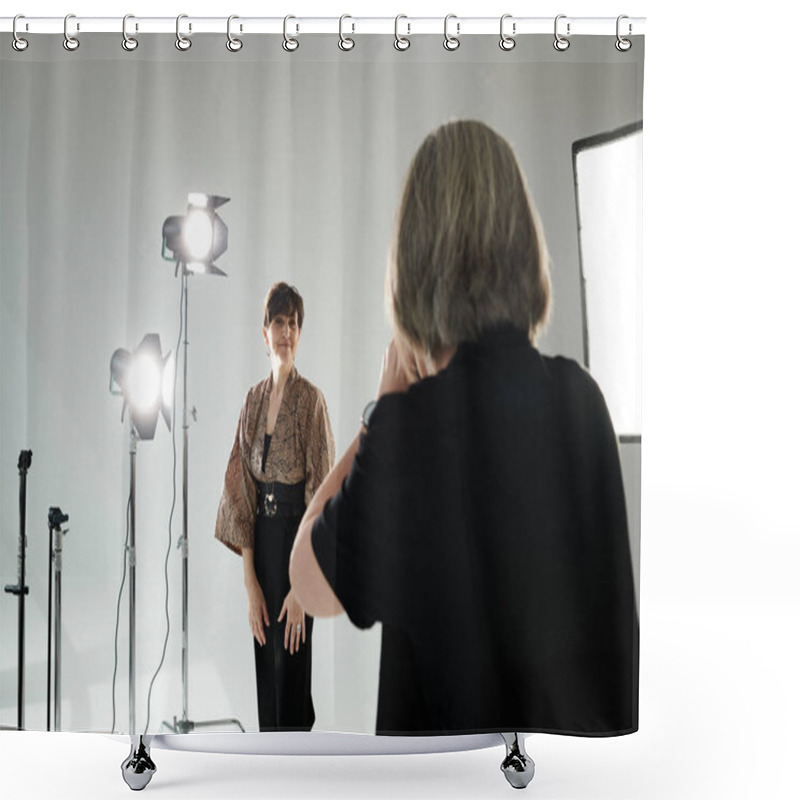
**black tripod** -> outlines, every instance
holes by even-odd
[[[19,602],[18,629],[18,722],[17,726],[19,730],[24,730],[24,693],[25,639],[24,635],[25,617],[25,597],[29,592],[29,588],[25,583],[25,555],[27,543],[26,534],[26,489],[27,473],[31,465],[32,451],[28,450],[22,450],[19,455],[18,466],[20,480],[19,497],[20,527],[19,533],[18,578],[17,584],[9,584],[4,587],[5,592],[16,595]]]

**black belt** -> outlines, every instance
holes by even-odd
[[[257,481],[258,495],[257,517],[279,517],[302,516],[305,511],[305,482],[303,481],[293,484],[287,484],[279,482],[263,482]]]

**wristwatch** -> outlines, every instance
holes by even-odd
[[[368,429],[370,420],[378,401],[372,400],[367,403],[362,413],[361,420],[363,427]]]

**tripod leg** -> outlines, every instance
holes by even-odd
[[[526,787],[534,777],[535,765],[533,761],[527,754],[524,747],[524,740],[518,733],[503,733],[502,736],[505,742],[507,754],[501,765],[501,769],[510,785],[515,788],[522,789]]]
[[[150,743],[153,736],[131,735],[131,750],[129,755],[121,765],[123,779],[132,790],[137,791],[144,789],[149,783],[156,771],[156,767],[150,756]]]

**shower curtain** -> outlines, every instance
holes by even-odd
[[[610,733],[631,732],[638,724],[638,581],[640,468],[642,36],[627,50],[617,49],[613,34],[575,37],[567,49],[557,49],[552,35],[518,36],[512,49],[500,48],[498,35],[467,35],[455,50],[443,48],[441,35],[410,36],[411,47],[397,49],[391,35],[355,35],[348,51],[334,34],[300,34],[297,50],[286,50],[282,35],[244,35],[240,50],[227,49],[225,34],[195,34],[187,51],[176,49],[174,33],[142,34],[135,50],[121,48],[119,33],[81,33],[79,49],[68,51],[60,35],[32,36],[26,50],[0,47],[0,393],[0,579],[14,584],[19,550],[17,455],[26,448],[33,453],[27,489],[25,664],[25,728],[46,729],[48,722],[49,508],[58,507],[70,517],[61,555],[60,729],[78,731],[133,731],[179,729],[182,719],[220,730],[258,730],[253,649],[240,561],[213,538],[220,494],[244,396],[270,372],[262,332],[264,296],[271,285],[284,280],[303,294],[305,314],[295,365],[323,395],[338,456],[357,433],[365,403],[374,396],[383,353],[393,333],[384,300],[386,268],[397,208],[411,158],[430,131],[453,120],[480,120],[511,143],[537,207],[549,249],[553,307],[549,325],[536,342],[540,353],[572,359],[588,369],[606,398],[621,463],[634,605],[628,642],[629,725]],[[344,615],[314,622],[311,686],[317,730],[374,733],[379,687],[382,625],[361,631]],[[130,411],[108,366],[117,348],[133,352],[150,333],[159,333],[161,354],[177,357],[177,396],[149,440],[141,437],[131,458]],[[192,274],[185,283],[163,230],[166,218],[185,216],[197,193],[228,199],[214,211],[227,228],[227,246],[213,262],[221,274]],[[17,727],[18,599],[8,591],[0,603],[0,723]],[[187,352],[188,537],[183,539],[183,362]],[[131,637],[129,606],[131,504],[135,506],[135,660],[129,676]],[[551,612],[514,599],[521,623]],[[540,730],[537,720],[522,720],[514,729]],[[188,578],[186,619],[183,608],[184,567]],[[130,680],[136,686],[134,708],[129,710]],[[130,499],[132,463],[136,470],[135,497]]]

